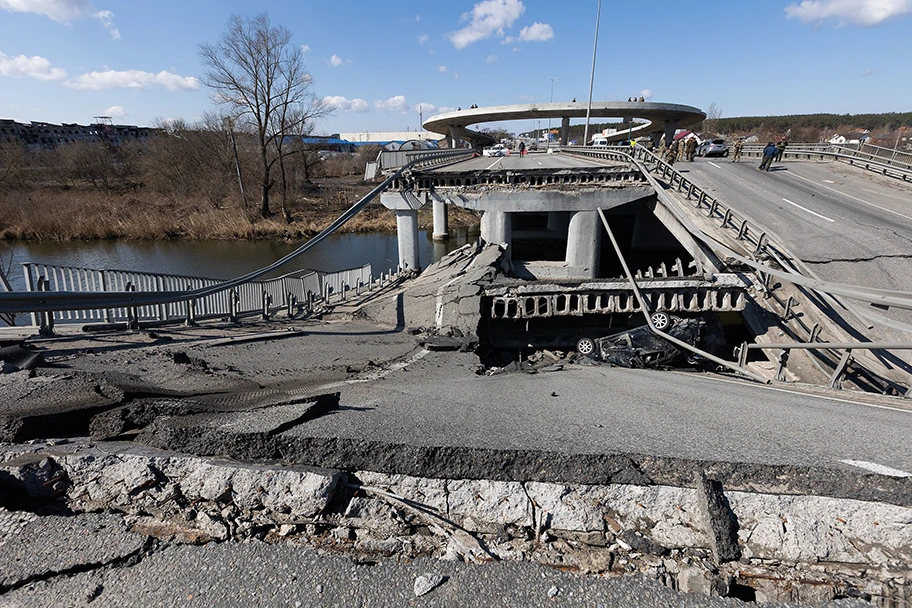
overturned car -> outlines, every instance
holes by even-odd
[[[655,367],[673,362],[682,354],[682,350],[672,343],[651,332],[649,326],[644,325],[635,328],[600,338],[583,338],[577,342],[577,351],[582,355],[617,366],[632,368]],[[693,346],[697,346],[702,340],[705,322],[702,318],[681,318],[658,311],[650,317],[655,328]],[[686,353],[688,363],[695,363],[695,357],[690,353]]]

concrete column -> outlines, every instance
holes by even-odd
[[[399,255],[399,265],[410,270],[421,270],[419,262],[419,252],[418,211],[411,209],[396,209],[397,227],[397,235]]]
[[[433,231],[432,238],[436,241],[449,240],[448,227],[448,207],[442,198],[434,198],[433,203]]]
[[[449,129],[449,143],[450,149],[455,149],[459,141],[460,141],[457,135],[455,128],[451,126]]]
[[[674,139],[675,132],[678,127],[678,121],[666,121],[665,124],[665,134],[664,134],[666,146],[670,146]]]
[[[568,146],[569,137],[570,117],[563,117],[561,125],[560,142],[561,146]]]
[[[567,265],[575,270],[583,278],[598,278],[601,241],[601,237],[603,229],[596,211],[578,211],[571,213],[569,224],[566,259]]]
[[[551,232],[565,233],[568,229],[569,213],[561,211],[553,211],[548,213],[547,226],[547,230]]]
[[[511,242],[512,232],[512,217],[510,213],[501,211],[485,210],[481,219],[481,236],[486,242],[493,243],[502,243],[509,246]]]

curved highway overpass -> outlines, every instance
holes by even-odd
[[[571,118],[586,118],[588,104],[584,102],[552,102],[471,108],[433,116],[424,122],[423,126],[426,130],[447,135],[452,146],[454,140],[461,139],[471,142],[475,147],[496,143],[489,135],[467,128],[480,123],[514,120],[558,119],[562,121],[562,144],[566,143],[566,132]],[[676,129],[696,124],[704,120],[707,115],[698,108],[679,104],[652,102],[592,102],[589,118],[614,118],[647,120],[648,124],[635,126],[631,131],[640,135],[664,134],[668,138],[672,137]],[[609,140],[627,139],[628,132],[624,131],[613,135]]]

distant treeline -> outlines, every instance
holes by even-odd
[[[758,130],[777,131],[783,132],[789,130],[805,129],[828,130],[842,129],[849,127],[856,129],[873,131],[879,129],[892,130],[912,126],[912,112],[897,113],[853,114],[817,114],[770,116],[755,116],[720,118],[715,120],[714,130],[720,133],[746,133]]]

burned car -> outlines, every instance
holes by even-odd
[[[597,339],[583,338],[577,342],[577,351],[582,355],[617,366],[632,368],[655,367],[672,362],[682,354],[682,350],[672,343],[651,332],[647,325],[638,327]],[[658,311],[651,316],[652,323],[658,329],[679,340],[695,346],[702,340],[705,321],[699,318],[680,318]],[[694,359],[691,353],[685,353],[689,363]]]

